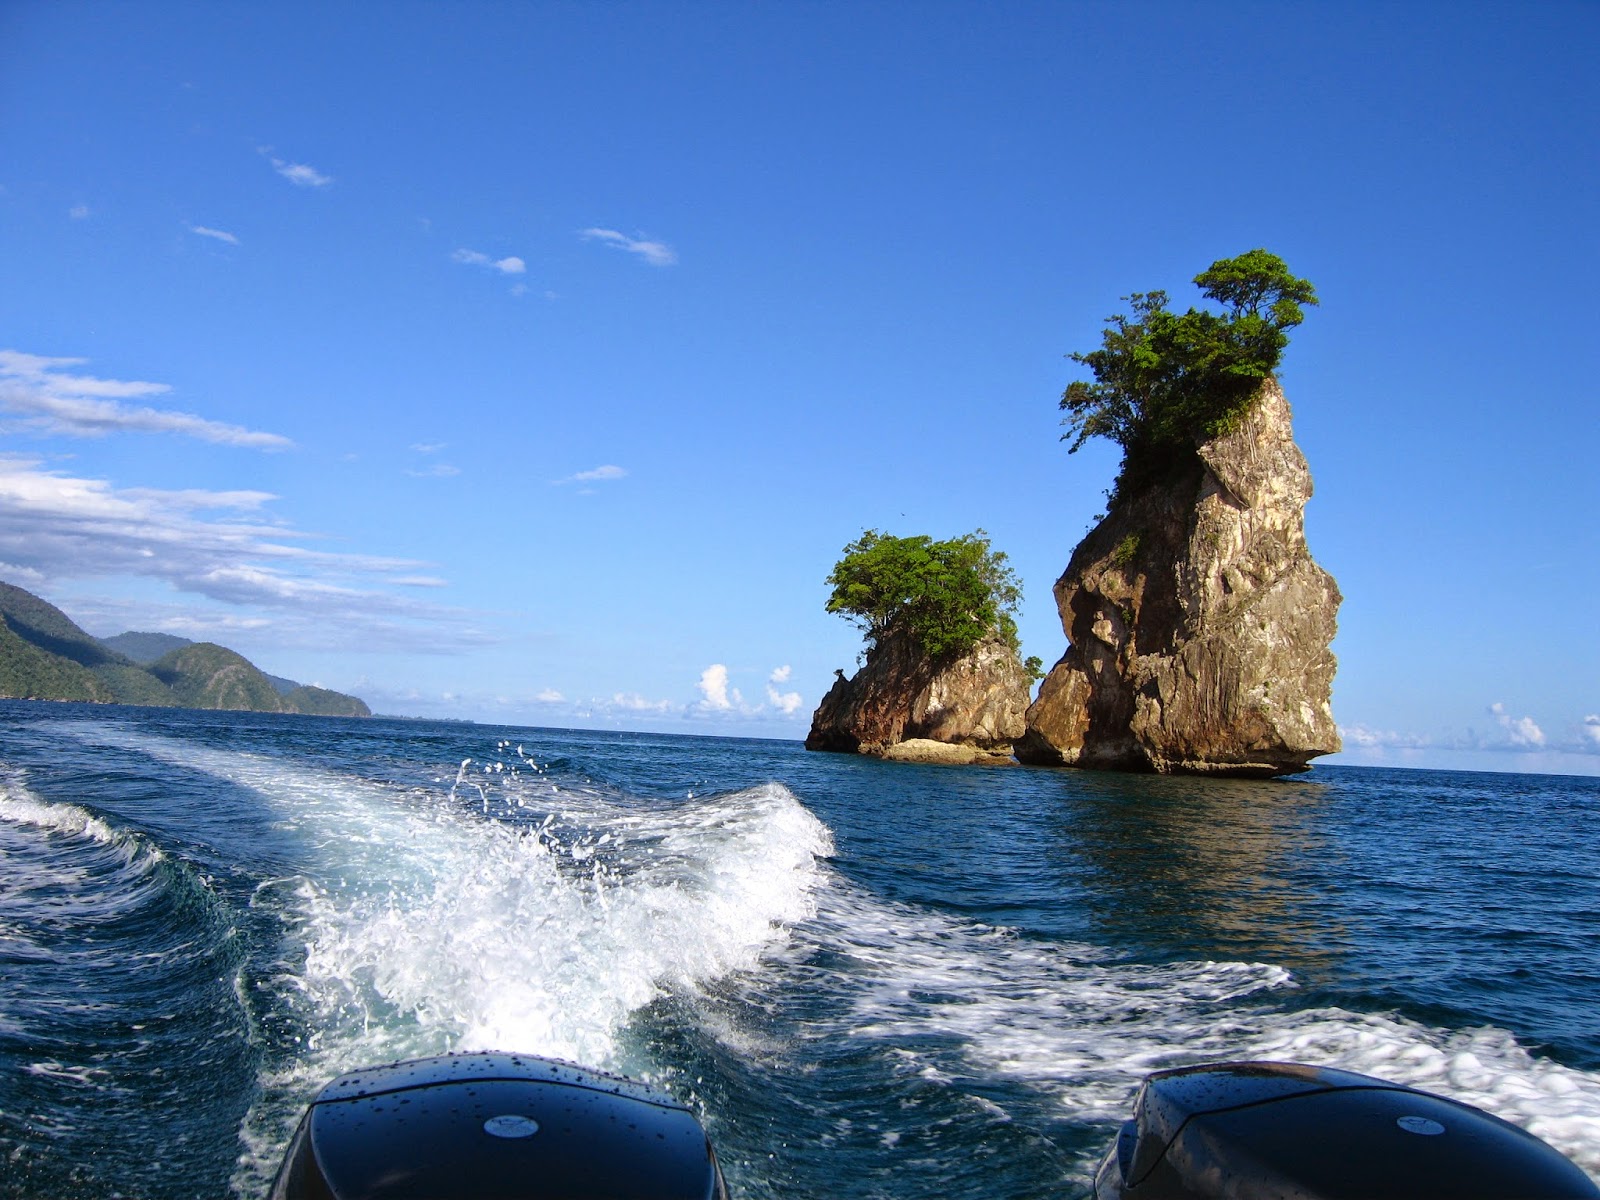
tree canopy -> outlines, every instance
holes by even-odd
[[[1318,304],[1312,284],[1291,275],[1282,259],[1261,248],[1217,261],[1193,280],[1204,296],[1224,306],[1222,314],[1191,308],[1181,315],[1168,310],[1166,292],[1134,293],[1123,298],[1133,311],[1107,318],[1100,349],[1068,356],[1091,370],[1095,382],[1075,381],[1067,387],[1060,402],[1074,453],[1091,437],[1105,437],[1121,446],[1124,456],[1118,491],[1187,457],[1198,443],[1231,430],[1278,363],[1288,342],[1286,331],[1304,320],[1303,305]]]
[[[991,549],[987,533],[980,529],[953,539],[937,542],[926,536],[898,537],[871,529],[848,545],[826,581],[833,589],[826,610],[843,615],[859,626],[874,645],[890,634],[906,634],[928,658],[941,659],[964,655],[986,636],[998,633],[1016,646],[1017,634],[1014,616],[1022,591],[1004,553]]]

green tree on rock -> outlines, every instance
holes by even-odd
[[[959,658],[986,637],[999,632],[1015,649],[1018,637],[1014,616],[1022,592],[1004,553],[991,549],[987,534],[981,529],[951,540],[935,541],[926,536],[897,537],[871,529],[848,545],[826,580],[833,589],[825,608],[845,616],[860,628],[874,647],[893,634],[907,636],[929,660]]]
[[[1291,274],[1283,260],[1262,248],[1219,261],[1193,279],[1204,296],[1224,306],[1223,314],[1192,308],[1179,315],[1168,310],[1166,292],[1133,293],[1125,298],[1133,311],[1107,318],[1101,349],[1068,356],[1091,370],[1095,382],[1073,381],[1060,401],[1072,453],[1093,437],[1105,437],[1120,445],[1124,456],[1114,496],[1168,474],[1190,459],[1197,444],[1232,430],[1277,365],[1288,342],[1287,330],[1303,322],[1303,306],[1318,304],[1312,284]]]

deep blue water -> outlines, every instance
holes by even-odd
[[[698,1108],[739,1197],[1031,1197],[1080,1193],[1146,1071],[1225,1057],[1279,1058],[1342,1066],[1442,1091],[1529,1127],[1600,1178],[1600,779],[1320,767],[1296,780],[1235,782],[1024,769],[918,767],[804,752],[798,743],[0,702],[0,1197],[259,1197],[304,1103],[327,1078],[361,1065],[453,1049],[503,1048],[570,1058],[654,1080]]]

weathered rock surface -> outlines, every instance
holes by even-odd
[[[930,664],[906,638],[890,635],[868,651],[864,667],[848,680],[842,672],[815,712],[806,744],[808,749],[898,757],[904,761],[937,761],[922,741],[971,750],[971,761],[1009,760],[1014,740],[1023,734],[1029,698],[1029,679],[1015,649],[1000,637],[986,639],[965,656],[943,664]],[[919,743],[892,755],[891,749],[909,742]]]
[[[948,743],[921,738],[912,738],[883,748],[877,755],[889,761],[941,765],[1016,765],[1009,750],[998,752],[985,751],[969,745]]]
[[[1201,445],[1198,463],[1187,474],[1122,500],[1078,546],[1054,591],[1070,647],[1042,684],[1015,752],[1022,762],[1122,770],[1268,776],[1304,770],[1311,758],[1341,749],[1329,702],[1336,662],[1329,649],[1341,596],[1332,578],[1312,561],[1305,542],[1303,511],[1313,489],[1306,461],[1293,440],[1289,406],[1276,382],[1268,379],[1255,405],[1234,432]]]

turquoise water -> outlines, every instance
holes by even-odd
[[[1078,1194],[1146,1071],[1218,1058],[1280,1058],[1349,1067],[1458,1096],[1534,1130],[1600,1178],[1600,779],[1322,767],[1294,781],[1226,782],[1036,770],[904,766],[803,751],[798,743],[0,702],[0,1197],[259,1197],[304,1103],[327,1078],[360,1065],[456,1049],[502,1048],[566,1057],[651,1079],[698,1108],[739,1197],[1028,1197]]]

